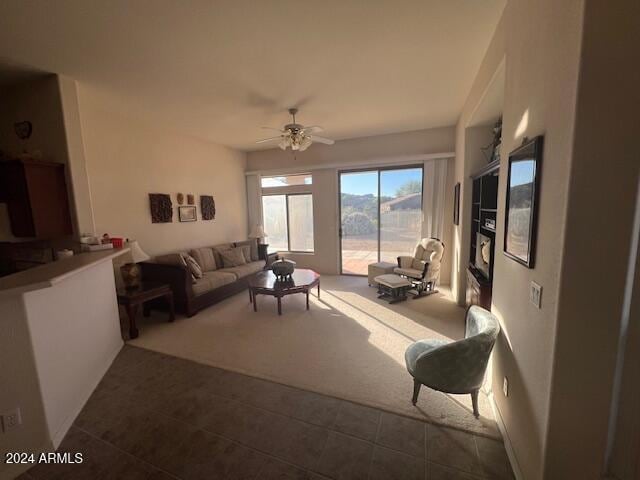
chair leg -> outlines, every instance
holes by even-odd
[[[414,379],[414,387],[413,391],[412,404],[416,405],[418,398],[421,386],[421,383],[417,380]]]
[[[479,390],[474,390],[476,391],[471,392],[473,411],[473,413],[476,418],[479,418],[478,403],[478,398]]]

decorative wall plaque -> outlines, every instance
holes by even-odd
[[[194,195],[192,194],[187,194],[187,204],[189,205],[193,205],[195,204]]]
[[[205,195],[200,195],[201,205],[201,214],[203,220],[211,220],[215,219],[216,210],[213,196]]]
[[[159,194],[155,193],[153,194],[149,194],[150,207],[152,220],[152,223],[172,223],[172,202],[169,194]]]
[[[178,204],[181,205],[183,205],[184,201],[184,194],[182,193],[177,193],[177,196],[176,196]]]

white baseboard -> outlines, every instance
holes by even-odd
[[[520,469],[515,452],[511,443],[504,421],[495,401],[493,393],[489,393],[488,396],[489,401],[500,432],[504,441],[505,448],[516,480],[525,480]]]

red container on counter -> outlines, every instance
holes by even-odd
[[[123,246],[123,238],[115,237],[111,237],[110,240],[114,248],[122,248]]]

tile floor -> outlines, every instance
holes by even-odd
[[[503,445],[497,441],[403,417],[333,398],[238,374],[138,348],[125,346],[89,400],[60,447],[59,451],[84,454],[82,464],[36,465],[19,479],[102,480],[228,479],[283,480],[360,479],[383,480],[405,479],[438,480],[513,479]]]

